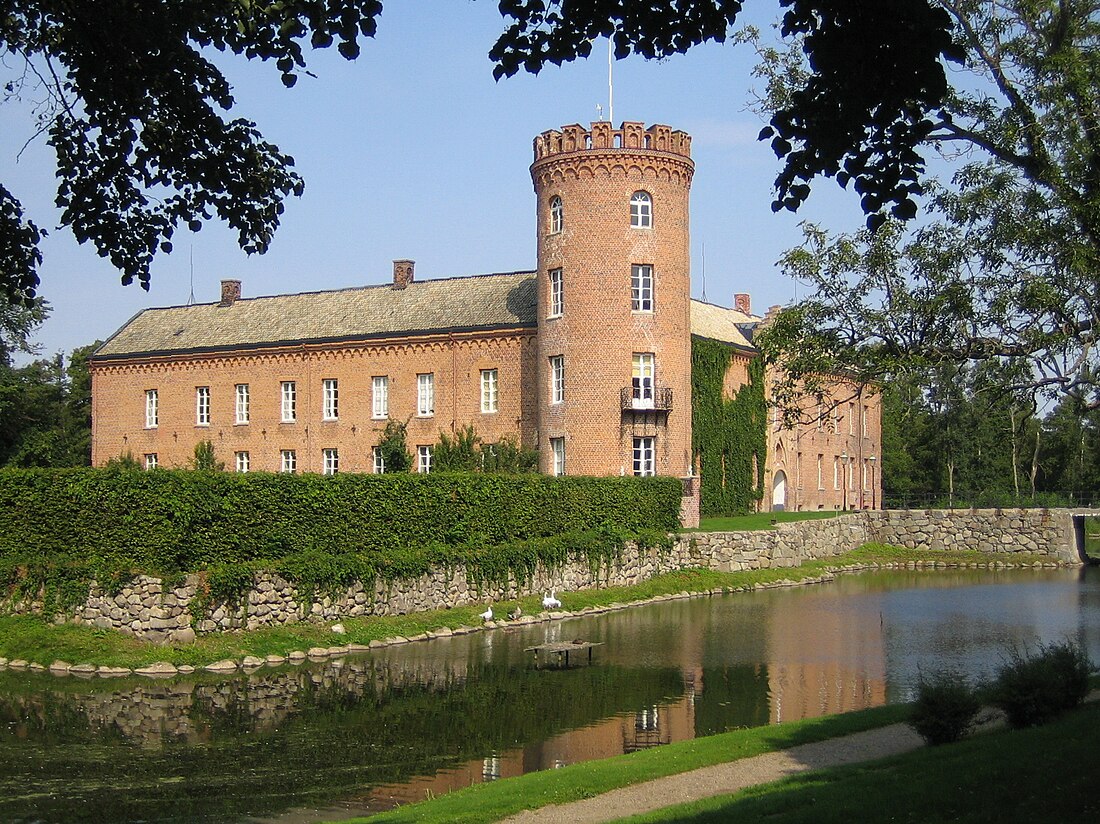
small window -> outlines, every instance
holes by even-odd
[[[159,424],[159,410],[158,389],[150,389],[145,391],[145,428],[156,428]]]
[[[650,194],[644,191],[637,191],[632,195],[630,206],[631,226],[634,228],[652,228],[652,200]]]
[[[563,226],[563,206],[561,198],[555,195],[550,199],[550,223],[549,230],[551,234],[561,233]]]
[[[549,275],[550,288],[549,311],[548,318],[560,317],[563,313],[563,273],[561,268],[551,269]]]
[[[634,437],[633,442],[633,472],[634,476],[646,477],[655,475],[655,460],[654,437]]]
[[[157,468],[158,464],[158,453],[144,453],[144,465],[146,470],[152,470]]]
[[[854,402],[849,402],[848,407],[848,435],[855,435],[855,406]]]
[[[322,450],[323,464],[323,475],[334,475],[338,473],[339,469],[339,458],[338,449],[334,448],[326,448]]]
[[[565,475],[565,441],[564,437],[550,438],[553,461],[553,476],[559,476]]]
[[[323,379],[323,403],[322,416],[323,420],[337,420],[339,416],[338,411],[339,396],[337,379]]]
[[[281,450],[280,457],[280,471],[289,474],[294,474],[296,471],[296,454],[295,450]]]
[[[817,486],[818,490],[824,490],[823,473],[823,462],[824,456],[821,454],[817,454]]]
[[[372,417],[376,419],[387,419],[389,414],[388,403],[388,376],[374,376],[372,379]]]
[[[248,424],[250,415],[249,384],[237,384],[235,388],[235,420],[236,424]]]
[[[417,468],[417,473],[426,474],[430,473],[432,465],[432,447],[429,445],[419,445],[417,448],[417,455],[418,459]]]
[[[196,388],[196,426],[208,426],[210,423],[210,386],[201,386]]]
[[[653,312],[653,278],[652,265],[631,265],[631,311],[648,312]]]
[[[868,437],[867,421],[868,419],[868,406],[863,404],[861,412],[861,437]]]
[[[296,383],[292,381],[285,381],[281,383],[281,421],[285,423],[291,423],[296,421]]]
[[[250,465],[250,454],[246,451],[239,451],[235,453],[235,461],[236,471],[239,473],[245,473],[249,471]]]
[[[418,416],[425,417],[434,415],[434,373],[417,374],[418,398]]]
[[[833,463],[833,471],[834,479],[833,477],[834,490],[840,490],[840,460],[838,456],[834,456]]]
[[[381,447],[375,446],[372,453],[373,461],[373,472],[376,474],[383,474],[385,471],[385,462]]]
[[[633,353],[632,380],[633,408],[652,409],[654,404],[654,353]]]
[[[549,358],[551,370],[551,403],[557,404],[564,402],[564,356],[558,355]]]
[[[494,413],[498,411],[498,369],[481,370],[481,413]]]

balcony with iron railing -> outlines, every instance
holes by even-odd
[[[668,412],[672,410],[672,389],[668,387],[657,387],[641,385],[622,387],[620,394],[621,406],[622,411],[647,412],[652,411]]]

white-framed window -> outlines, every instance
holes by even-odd
[[[839,412],[838,408],[834,406],[832,410],[832,430],[834,434],[840,434],[840,425]]]
[[[864,458],[861,465],[861,487],[864,491],[868,491],[870,489],[869,484],[868,459]]]
[[[633,406],[637,408],[653,408],[654,402],[654,353],[633,353],[632,380]]]
[[[250,415],[249,384],[237,384],[235,387],[235,424],[248,424]]]
[[[855,432],[855,419],[856,415],[854,402],[849,402],[848,407],[848,434],[852,436]]]
[[[423,474],[430,473],[432,465],[432,447],[429,445],[418,445],[417,450],[417,472]]]
[[[498,411],[498,369],[487,369],[480,372],[481,378],[481,413],[494,413]]]
[[[434,415],[434,373],[422,373],[417,375],[418,402],[417,409],[418,416],[425,417]]]
[[[861,437],[867,437],[868,431],[867,427],[868,413],[868,406],[863,404],[861,414]]]
[[[285,423],[291,423],[296,421],[296,383],[293,381],[283,381],[281,384],[281,421]]]
[[[633,437],[633,475],[646,477],[655,475],[655,437]]]
[[[564,355],[556,355],[549,358],[551,373],[551,403],[557,404],[564,401]]]
[[[325,448],[322,450],[323,466],[322,470],[324,475],[334,475],[338,473],[339,469],[339,454],[337,448]]]
[[[566,470],[565,457],[565,437],[550,438],[553,462],[553,476],[560,476],[564,475]]]
[[[635,228],[652,228],[652,200],[650,194],[644,191],[636,191],[632,196],[630,204],[631,227]]]
[[[823,466],[824,458],[823,454],[817,454],[817,486],[818,490],[824,490],[823,475]]]
[[[560,233],[563,228],[563,206],[561,197],[556,195],[551,198],[549,206],[549,230],[551,234]]]
[[[337,379],[323,379],[322,394],[323,403],[322,416],[323,420],[337,420],[339,416],[339,392]]]
[[[235,465],[237,473],[245,473],[249,471],[250,467],[250,455],[248,451],[237,451],[235,454]]]
[[[549,270],[550,297],[549,300],[549,310],[548,317],[552,318],[559,317],[563,314],[563,270],[559,268]]]
[[[816,427],[818,431],[821,431],[823,428],[824,417],[825,413],[823,404],[820,401],[817,406],[817,414]]]
[[[289,474],[294,474],[297,468],[296,455],[296,450],[283,449],[280,453],[280,471]]]
[[[196,426],[208,426],[210,423],[210,386],[200,386],[196,388]]]
[[[653,271],[651,265],[632,264],[631,269],[631,311],[648,312],[653,312]]]
[[[149,389],[145,391],[145,428],[156,428],[159,424],[159,402],[157,389]]]
[[[373,465],[373,472],[376,474],[383,474],[385,471],[385,462],[381,447],[375,446],[372,451]]]
[[[158,453],[144,453],[144,465],[146,470],[156,469],[158,465]]]
[[[373,376],[372,381],[372,417],[376,419],[385,419],[389,417],[388,396],[389,383],[388,376]]]
[[[840,489],[840,461],[838,456],[834,456],[833,463],[833,474],[834,490]]]

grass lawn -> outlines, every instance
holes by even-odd
[[[113,631],[69,624],[57,625],[36,616],[0,616],[0,657],[49,665],[56,660],[135,668],[159,661],[200,666],[226,658],[239,660],[246,656],[285,655],[290,651],[355,643],[363,644],[396,636],[410,637],[445,627],[479,626],[482,604],[451,609],[384,618],[345,618],[346,635],[334,635],[327,624],[307,623],[249,632],[204,635],[187,645],[158,645]],[[662,595],[723,589],[731,591],[784,580],[793,582],[821,576],[831,568],[848,564],[901,563],[932,561],[961,564],[986,564],[999,560],[1012,563],[1031,563],[1044,560],[1038,556],[1001,556],[972,552],[933,552],[878,545],[869,545],[839,556],[805,562],[801,566],[726,573],[704,569],[686,569],[656,577],[635,586],[605,588],[559,593],[564,610],[572,611],[638,601]],[[542,611],[540,595],[493,604],[495,614],[504,615],[518,604],[526,615]]]
[[[1088,556],[1092,558],[1100,559],[1100,517],[1089,517],[1084,519],[1085,527],[1085,551]]]
[[[690,770],[903,721],[908,707],[895,705],[839,715],[734,731],[591,762],[570,765],[560,769],[540,771],[509,779],[471,786],[432,800],[401,807],[383,814],[349,821],[373,824],[471,824],[494,821],[523,810],[587,798],[620,787]]]
[[[836,517],[840,513],[835,511],[805,511],[801,512],[761,512],[738,516],[702,518],[698,529],[687,531],[742,531],[771,529],[778,523]]]
[[[690,822],[694,824],[716,824],[734,821],[766,821],[778,824],[801,822],[848,824],[863,821],[920,822],[1051,822],[1070,824],[1100,821],[1100,795],[1097,791],[1098,772],[1095,763],[1096,732],[1100,727],[1100,704],[1093,702],[1043,727],[992,733],[945,746],[921,749],[912,753],[861,765],[821,770],[740,792],[622,820],[630,822]]]

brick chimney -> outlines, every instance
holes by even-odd
[[[221,280],[221,295],[220,306],[228,306],[232,304],[241,297],[241,280]]]
[[[746,315],[751,315],[751,296],[747,293],[735,293],[733,308]]]
[[[414,268],[415,262],[412,260],[403,259],[393,261],[393,289],[405,289],[414,279]]]

